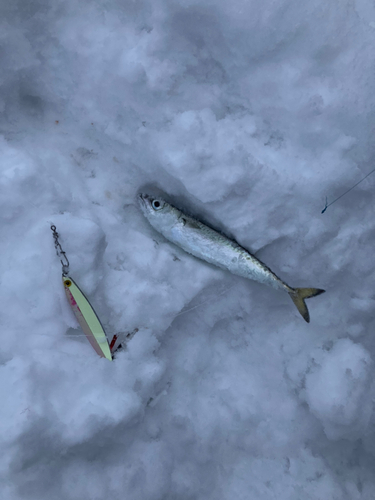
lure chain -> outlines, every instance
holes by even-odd
[[[61,245],[58,240],[59,234],[56,230],[56,226],[55,225],[51,225],[51,229],[53,233],[54,243],[56,251],[56,254],[60,257],[60,261],[62,265],[62,272],[63,276],[67,276],[69,271],[69,262],[65,252],[62,248]]]

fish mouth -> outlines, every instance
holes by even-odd
[[[147,194],[139,193],[138,195],[138,199],[141,203],[142,204],[145,206],[147,205],[146,202],[146,198],[147,200],[148,196]]]

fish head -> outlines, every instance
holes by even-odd
[[[139,193],[138,196],[139,205],[143,213],[154,228],[162,232],[163,230],[173,226],[176,222],[180,214],[180,211],[168,203],[160,197],[156,197],[145,193]]]

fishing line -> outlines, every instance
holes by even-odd
[[[176,314],[171,313],[170,316],[177,317],[187,313],[204,305],[207,303],[212,302],[217,298],[225,294],[234,288],[237,285],[236,284],[224,289],[222,292],[218,293],[213,297],[211,297],[200,303],[194,306],[180,312]],[[140,327],[130,332],[125,332],[117,334],[119,338],[125,335],[125,339],[121,342],[127,342],[141,329],[148,329],[148,327]],[[72,337],[76,338],[81,337],[86,337],[86,335],[77,333],[77,334],[73,333],[69,334],[65,332],[64,337]],[[36,335],[51,337],[51,334],[45,334],[39,333]]]
[[[113,338],[111,343],[109,344],[104,331],[103,326],[87,298],[81,291],[74,281],[69,275],[69,261],[64,250],[63,250],[59,241],[59,235],[54,224],[50,224],[53,235],[56,253],[60,259],[62,267],[62,275],[64,287],[69,303],[85,335],[77,333],[65,334],[65,337],[86,337],[99,355],[108,359],[112,359],[113,349],[118,340],[122,343],[126,343],[139,331],[139,327],[130,332],[118,332]],[[222,291],[190,308],[181,311],[177,314],[169,314],[174,318],[180,316],[200,307],[209,302],[211,302],[230,291],[235,285],[226,288]]]
[[[327,209],[330,206],[344,196],[358,185],[370,175],[375,171],[375,168],[364,177],[349,189],[333,201],[329,204],[327,204],[327,197],[326,199],[326,203],[324,208],[321,213],[323,214]]]
[[[234,288],[237,285],[235,284],[226,288],[222,291],[214,296],[209,298],[202,302],[194,306],[182,311],[175,315],[173,313],[169,314],[175,318],[203,306],[207,303],[212,302],[217,298],[225,294]],[[148,329],[148,327],[140,327],[136,328],[130,332],[118,332],[117,336],[121,343],[126,345],[140,329]],[[65,333],[63,337],[70,337],[74,338],[83,337],[88,337],[84,334],[74,333]],[[51,334],[47,334],[37,333],[36,335],[40,336],[44,336],[51,337]]]
[[[212,297],[207,299],[203,302],[186,310],[184,310],[174,316],[175,317],[177,317],[189,312],[197,308],[202,306],[207,303],[210,302],[214,301],[217,297],[221,296],[228,292],[236,286],[237,285],[232,285],[231,287],[225,288],[222,292],[215,295],[215,297]]]

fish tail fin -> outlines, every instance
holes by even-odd
[[[293,301],[302,317],[309,323],[310,319],[309,312],[305,303],[305,299],[319,295],[325,292],[325,290],[314,288],[295,288],[292,292],[288,292]]]

